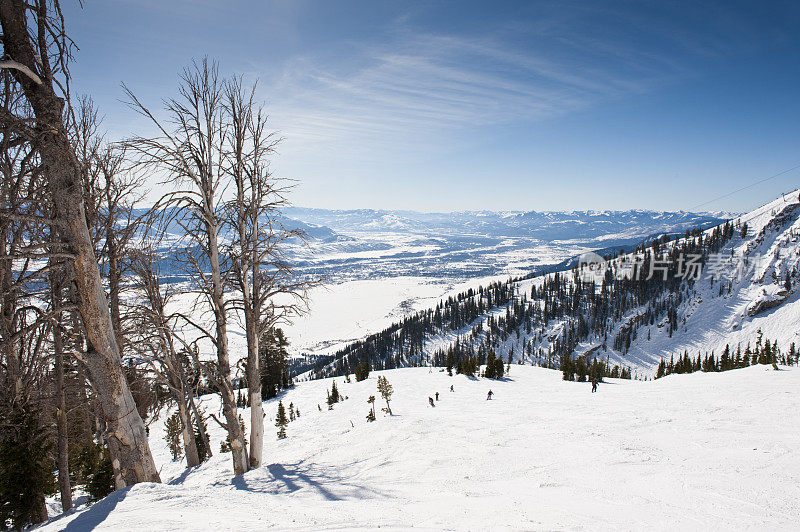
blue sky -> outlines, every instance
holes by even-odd
[[[800,169],[714,203],[706,203],[741,187],[800,164],[800,60],[800,8],[796,2],[597,2],[339,1],[85,0],[83,10],[70,1],[65,9],[71,35],[79,47],[73,69],[73,91],[90,94],[99,105],[109,139],[150,132],[149,126],[122,103],[122,81],[151,107],[176,94],[178,73],[195,58],[208,56],[219,61],[222,71],[259,81],[259,96],[267,105],[273,127],[285,138],[272,165],[276,175],[298,180],[291,199],[297,205],[328,208],[377,208],[434,211],[471,210],[653,209],[662,210],[748,210],[800,185]]]

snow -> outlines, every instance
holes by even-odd
[[[800,463],[794,454],[800,433],[800,370],[757,366],[723,373],[676,375],[650,382],[610,380],[592,395],[589,383],[563,382],[558,371],[512,364],[509,378],[499,381],[453,376],[430,368],[407,368],[371,374],[368,380],[358,383],[336,379],[340,392],[350,397],[329,412],[323,404],[331,379],[300,383],[280,397],[300,408],[301,417],[288,425],[288,439],[280,440],[269,430],[264,448],[265,466],[233,479],[229,454],[217,453],[223,430],[209,425],[215,456],[195,470],[186,471],[182,462],[171,462],[163,437],[163,421],[156,421],[150,429],[152,447],[164,484],[138,484],[46,524],[42,530],[121,530],[318,529],[413,528],[436,530],[537,529],[603,530],[745,529],[796,530],[800,517]],[[366,423],[368,395],[376,395],[378,408],[383,406],[375,384],[380,373],[394,386],[391,417],[378,412],[377,422]],[[218,408],[217,398],[206,397],[203,404],[209,413]],[[277,399],[264,403],[269,420],[275,416]],[[427,399],[438,391],[441,400],[431,409]],[[495,393],[492,401],[485,400],[489,388]]]
[[[743,238],[737,233],[720,251],[718,255],[726,260],[726,272],[734,272],[734,265],[743,264],[740,257],[746,257],[753,268],[742,267],[741,274],[725,280],[725,289],[721,295],[719,281],[712,282],[707,268],[690,291],[684,291],[684,301],[678,307],[679,330],[671,334],[663,322],[639,326],[627,354],[608,346],[595,352],[598,358],[607,359],[610,364],[631,368],[635,377],[653,377],[660,360],[682,355],[686,350],[693,359],[714,352],[718,357],[727,344],[734,354],[739,346],[743,351],[749,342],[753,347],[760,335],[772,342],[777,341],[780,353],[786,353],[792,343],[800,346],[800,224],[800,207],[797,192],[776,199],[732,221],[748,222],[748,234]],[[528,334],[521,328],[519,337],[513,334],[495,350],[504,360],[513,348],[517,360],[523,353],[524,345],[537,337],[536,349],[548,350],[553,339],[557,338],[566,322],[559,318]],[[488,314],[462,330],[435,336],[426,342],[424,352],[429,355],[440,349],[445,349],[460,335],[463,343],[472,326],[482,321],[486,326]],[[580,355],[596,349],[603,343],[603,338],[595,337],[577,346],[576,354]],[[540,285],[549,275],[517,283],[518,293],[530,293],[531,284]],[[581,270],[581,278],[594,277],[598,290],[605,270],[601,268],[592,274],[586,269]],[[632,310],[617,323],[615,331],[646,309],[642,307]],[[784,282],[788,272],[792,280],[792,290],[785,290]],[[624,271],[620,259],[616,259],[617,265]],[[506,309],[493,311],[497,315]]]

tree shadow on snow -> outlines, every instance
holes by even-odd
[[[305,488],[312,488],[328,501],[341,501],[351,499],[378,497],[385,497],[385,495],[369,487],[353,484],[332,469],[323,467],[305,464],[302,461],[294,464],[269,464],[265,468],[271,478],[263,479],[249,479],[244,476],[233,478],[232,483],[235,488],[248,491],[277,494],[282,493],[292,493]]]
[[[113,492],[103,499],[96,502],[91,506],[66,525],[63,530],[70,532],[92,530],[102,524],[119,503],[125,498],[131,487],[127,487]],[[50,522],[56,522],[61,518],[57,518]]]
[[[181,474],[167,483],[169,485],[178,485],[182,484],[191,473],[199,469],[201,467],[199,466],[189,468],[185,468]]]

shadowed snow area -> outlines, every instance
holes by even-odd
[[[300,383],[280,397],[287,408],[291,401],[302,416],[287,426],[288,439],[276,440],[274,430],[267,431],[263,467],[233,479],[229,454],[218,453],[223,430],[209,424],[214,457],[193,471],[185,472],[183,462],[172,462],[162,435],[165,412],[150,428],[150,439],[164,484],[139,484],[47,524],[43,530],[150,530],[289,529],[394,528],[484,530],[492,528],[529,529],[743,529],[796,530],[800,517],[800,465],[795,452],[800,436],[800,370],[757,366],[722,373],[675,375],[651,382],[608,380],[592,395],[589,383],[563,382],[560,372],[512,364],[509,378],[502,381],[451,376],[434,368],[412,368],[372,373],[367,381],[347,383],[337,377],[338,390],[349,398],[328,411],[324,401],[332,379]],[[395,390],[391,405],[395,416],[384,416],[376,386],[377,375],[385,375]],[[376,395],[378,416],[374,424],[366,421],[368,395]],[[219,411],[217,398],[205,397],[202,405],[208,413]],[[264,403],[271,429],[278,399]],[[437,391],[440,399],[432,409],[427,402]],[[489,389],[495,393],[491,401],[485,400]],[[249,411],[242,409],[243,418],[249,422]]]

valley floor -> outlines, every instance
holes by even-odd
[[[43,529],[175,530],[396,528],[477,530],[496,529],[642,530],[795,529],[800,521],[800,370],[759,366],[717,374],[674,375],[652,382],[609,380],[593,395],[589,383],[562,382],[560,372],[513,364],[508,380],[498,381],[451,376],[436,369],[412,368],[373,373],[367,381],[347,383],[337,377],[337,387],[348,399],[328,411],[324,403],[331,379],[301,383],[280,398],[300,409],[301,417],[287,426],[288,438],[280,441],[269,430],[264,452],[265,466],[233,480],[229,454],[218,453],[222,430],[209,425],[215,456],[200,467],[187,473],[180,462],[171,462],[163,437],[163,421],[151,426],[151,440],[164,484],[138,484],[67,516],[51,520]],[[366,422],[368,395],[377,396],[376,378],[385,374],[395,391],[391,405],[395,416],[379,414],[375,423]],[[268,419],[274,419],[278,399],[265,403]],[[432,409],[427,400],[438,390],[440,399]],[[208,400],[204,407],[211,413],[217,404]],[[495,398],[485,400],[490,388]]]

